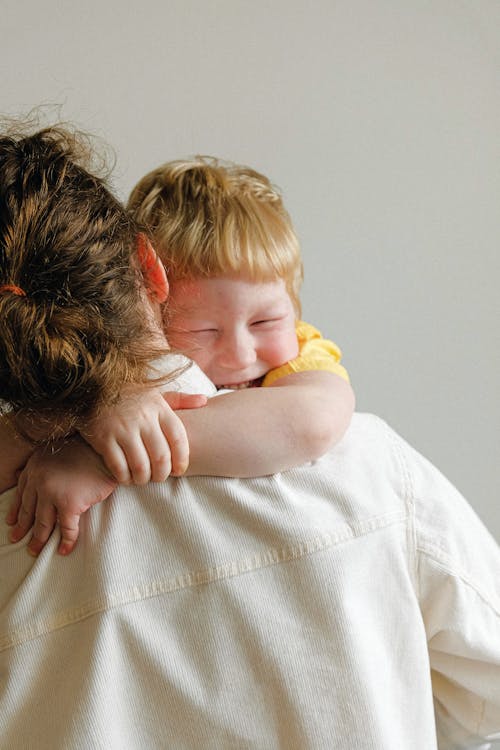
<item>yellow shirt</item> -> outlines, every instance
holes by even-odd
[[[311,325],[299,320],[296,325],[296,330],[299,346],[299,355],[294,359],[289,361],[277,368],[270,370],[264,378],[262,385],[269,386],[278,379],[295,372],[315,370],[325,370],[336,374],[349,382],[348,373],[340,363],[342,352],[334,342],[324,339],[319,331]]]

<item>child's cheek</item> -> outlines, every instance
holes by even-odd
[[[274,342],[269,344],[267,356],[267,361],[271,368],[280,366],[286,362],[295,358],[299,352],[298,342],[295,333],[293,335],[286,338],[279,342]]]

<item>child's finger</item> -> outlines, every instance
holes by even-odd
[[[108,446],[102,456],[107,467],[110,472],[117,481],[122,484],[128,484],[131,480],[131,475],[125,454],[121,446],[116,441],[112,445]]]
[[[65,513],[59,515],[59,524],[61,535],[61,540],[58,549],[58,554],[63,555],[67,555],[72,552],[76,544],[79,534],[79,529],[80,515],[76,514]]]
[[[133,484],[145,484],[151,479],[151,466],[149,457],[140,434],[136,435],[126,435],[121,441],[120,446],[126,459],[131,476]]]
[[[55,507],[50,503],[44,503],[38,502],[36,513],[35,523],[33,529],[33,534],[28,547],[28,551],[34,556],[38,556],[51,535],[56,523],[57,515]]]
[[[187,434],[184,426],[180,419],[172,412],[168,412],[160,417],[160,424],[163,432],[169,444],[171,457],[172,473],[177,476],[183,474],[186,470],[189,464],[189,444]]]
[[[144,446],[149,457],[151,473],[150,480],[154,482],[162,482],[166,480],[171,472],[171,457],[170,448],[167,439],[163,433],[158,422],[154,427],[144,431],[141,434]]]
[[[170,391],[162,393],[164,399],[173,410],[182,409],[199,408],[206,405],[208,398],[202,394],[189,394],[180,392]]]

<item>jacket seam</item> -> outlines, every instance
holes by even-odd
[[[407,544],[408,566],[418,600],[420,600],[420,580],[419,559],[417,551],[417,535],[415,515],[415,491],[413,477],[405,454],[404,445],[399,437],[384,423],[392,446],[394,455],[399,466],[403,484],[402,493],[402,499],[405,506],[407,517]]]
[[[361,521],[350,525],[345,524],[340,531],[330,534],[321,534],[306,540],[291,542],[236,560],[198,570],[190,571],[158,580],[134,585],[121,592],[106,594],[70,611],[44,621],[15,629],[0,638],[0,652],[55,631],[111,609],[130,604],[146,599],[173,593],[188,588],[205,585],[232,578],[266,568],[304,558],[367,535],[402,523],[406,520],[405,514],[400,511],[395,511]]]
[[[419,554],[427,557],[438,566],[447,574],[458,579],[475,593],[483,602],[498,617],[500,617],[500,603],[497,607],[488,595],[478,587],[476,583],[468,576],[466,572],[455,567],[451,562],[451,557],[438,547],[431,544],[419,543],[417,550]]]

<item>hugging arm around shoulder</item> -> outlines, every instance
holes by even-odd
[[[318,458],[342,438],[349,424],[354,408],[354,397],[350,384],[336,374],[320,371],[305,371],[291,374],[276,381],[268,388],[251,388],[221,395],[211,399],[206,406],[199,410],[178,412],[186,428],[190,445],[190,462],[187,475],[216,475],[238,477],[260,476],[280,472]]]
[[[210,401],[208,405],[200,409],[177,411],[188,433],[191,458],[188,473],[239,477],[260,476],[288,469],[317,458],[342,437],[350,421],[354,404],[350,385],[334,373],[313,371],[295,373],[276,381],[272,387],[228,393]],[[58,517],[63,535],[59,550],[67,554],[73,549],[78,536],[79,516],[92,505],[102,501],[111,493],[115,484],[100,464],[89,457],[87,448],[76,439],[67,448],[70,466],[77,460],[78,473],[69,468],[66,479],[62,453],[52,457],[38,453],[36,461],[30,463],[21,478],[20,489],[9,514],[9,523],[15,524],[12,533],[13,542],[23,538],[33,526],[29,550],[37,555],[46,543]],[[191,392],[201,391],[213,394],[213,387],[194,364],[184,375],[184,382],[179,385]],[[8,481],[3,485],[5,490],[16,482],[15,469],[22,468],[32,449],[20,441],[22,462],[8,461]],[[18,441],[10,439],[10,433],[4,437],[10,452],[3,452],[3,460],[9,458]],[[179,366],[179,359],[170,357],[175,364]],[[87,469],[88,481],[82,481]]]
[[[323,338],[319,330],[307,323],[298,320],[295,328],[300,351],[296,358],[269,372],[264,379],[262,388],[241,390],[212,399],[202,411],[179,413],[187,429],[190,445],[190,464],[187,475],[201,474],[240,477],[259,476],[285,470],[316,459],[341,440],[349,425],[355,407],[355,399],[347,371],[340,363],[342,352],[335,343]]]

